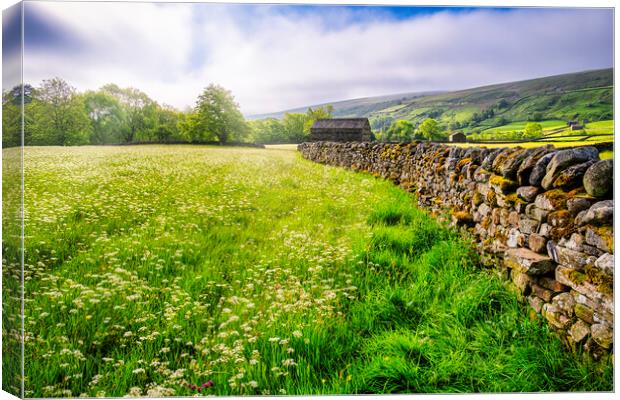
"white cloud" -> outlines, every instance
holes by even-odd
[[[61,76],[80,89],[96,88],[108,82],[140,88],[159,101],[182,108],[192,104],[202,88],[213,82],[230,89],[246,114],[275,111],[315,103],[357,97],[412,91],[466,88],[478,85],[611,66],[613,61],[612,12],[608,10],[563,9],[482,10],[458,13],[444,12],[403,20],[384,18],[356,18],[349,10],[321,8],[316,12],[282,13],[271,7],[230,7],[218,5],[123,3],[29,3],[28,8],[65,27],[85,45],[73,53],[38,47],[26,50],[25,80],[36,83],[50,76]],[[347,21],[334,29],[333,21]]]

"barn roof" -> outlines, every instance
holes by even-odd
[[[369,123],[367,118],[334,118],[332,119],[319,119],[315,121],[311,128],[326,129],[362,129],[366,127]]]

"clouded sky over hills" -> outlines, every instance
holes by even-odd
[[[245,114],[269,112],[329,101],[403,92],[457,89],[583,70],[611,67],[613,63],[613,13],[611,9],[524,9],[319,6],[281,6],[161,3],[37,3],[25,5],[25,81],[37,84],[46,77],[61,76],[79,89],[95,89],[109,82],[140,88],[156,100],[181,108],[192,106],[201,89],[213,81],[232,91]]]

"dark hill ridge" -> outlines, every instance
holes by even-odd
[[[505,124],[511,121],[521,121],[529,119],[562,119],[585,118],[592,120],[613,119],[613,68],[558,75],[521,81],[496,84],[469,89],[449,92],[419,93],[409,93],[334,102],[334,117],[369,117],[374,129],[379,129],[398,119],[406,119],[416,124],[430,117],[435,118],[445,125],[460,125],[465,128],[483,128]],[[284,112],[256,116],[252,119],[272,117],[279,118]],[[287,112],[304,112],[309,107],[301,107]]]

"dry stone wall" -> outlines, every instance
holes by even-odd
[[[298,148],[304,158],[317,162],[370,173],[391,180],[417,195],[419,205],[438,215],[449,215],[452,223],[463,227],[473,234],[485,264],[497,266],[522,300],[526,301],[555,328],[572,348],[581,347],[597,356],[613,351],[614,302],[613,297],[614,252],[613,229],[613,160],[599,160],[598,150],[593,147],[559,149],[549,146],[530,149],[516,148],[463,148],[424,142],[402,144],[313,142],[300,144]]]

